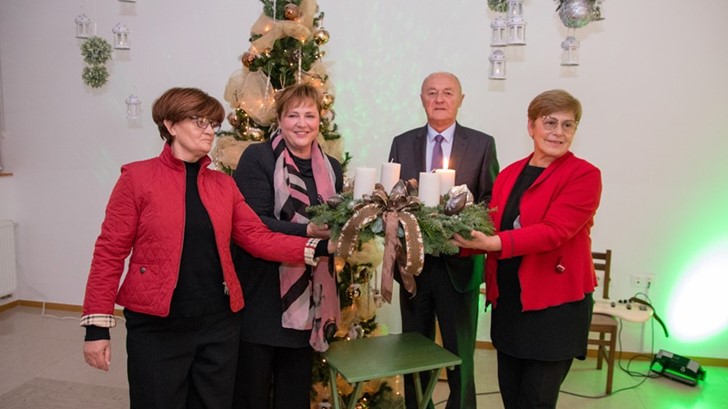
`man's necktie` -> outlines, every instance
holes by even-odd
[[[433,147],[431,165],[431,170],[438,169],[443,169],[443,155],[442,142],[444,138],[442,135],[437,135],[435,138],[435,144]]]

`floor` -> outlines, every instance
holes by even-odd
[[[89,367],[84,363],[81,351],[84,331],[78,326],[78,318],[76,314],[29,307],[16,307],[0,312],[0,403],[0,408],[4,407],[4,395],[9,396],[12,391],[33,380],[52,380],[126,389],[124,327],[120,326],[112,330],[112,363],[110,371],[106,373]],[[585,361],[576,361],[563,386],[558,407],[564,409],[576,408],[585,409],[625,408],[632,409],[652,408],[667,409],[705,409],[728,408],[728,367],[706,367],[706,380],[697,387],[692,387],[664,378],[648,379],[630,376],[620,369],[615,372],[614,387],[615,393],[607,397],[597,398],[604,393],[605,374],[594,369],[595,362],[592,358]],[[478,407],[492,409],[502,408],[495,377],[495,352],[491,350],[476,350],[476,388],[478,392]],[[437,408],[443,408],[448,390],[446,382],[438,382],[433,398]],[[637,361],[628,369],[644,374],[648,366],[647,361]],[[95,409],[87,404],[84,409]]]

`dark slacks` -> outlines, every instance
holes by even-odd
[[[310,407],[310,395],[312,380],[313,350],[311,347],[297,348],[284,348],[241,341],[238,359],[238,368],[233,409],[293,409],[297,408],[306,409]]]
[[[505,409],[556,409],[560,386],[567,375],[574,359],[552,362],[518,358],[498,352],[498,375],[499,385]]]
[[[404,288],[400,285],[400,303],[403,332],[418,332],[431,339],[435,340],[435,317],[437,317],[444,348],[461,358],[462,364],[447,372],[447,377],[450,393],[445,409],[476,409],[474,374],[474,354],[477,324],[479,289],[463,292],[456,291],[445,268],[443,259],[437,258],[429,258],[421,274],[416,277],[417,289],[416,297],[411,298]],[[407,375],[405,379],[405,402],[407,408],[417,408],[417,402],[413,376]],[[423,390],[430,378],[425,374],[420,374]],[[464,273],[471,274],[470,270]],[[433,407],[430,401],[429,408]]]
[[[214,409],[231,407],[240,333],[240,315],[229,311],[191,318],[169,318],[157,317],[125,310],[127,334],[128,375],[131,409]]]

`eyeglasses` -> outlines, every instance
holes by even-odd
[[[220,131],[221,127],[221,123],[217,122],[212,122],[206,118],[196,117],[197,116],[193,116],[188,118],[193,121],[198,127],[204,130],[205,129],[209,126],[211,126],[212,130],[216,133]]]
[[[566,120],[561,122],[561,128],[564,133],[571,135],[576,131],[578,125],[578,121],[570,120]],[[556,129],[559,124],[558,119],[552,117],[546,116],[542,116],[543,124],[544,129],[548,131],[552,131]]]

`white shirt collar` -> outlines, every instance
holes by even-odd
[[[432,128],[428,123],[427,128],[427,133],[428,143],[434,143],[434,139],[438,134],[443,136],[444,140],[449,144],[451,144],[453,140],[456,123],[453,124],[441,132],[439,133]]]

